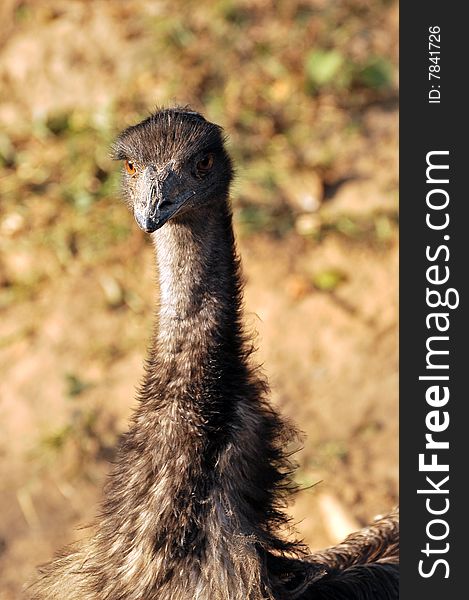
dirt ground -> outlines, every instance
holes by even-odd
[[[48,560],[59,547],[75,539],[78,527],[94,518],[114,446],[127,425],[151,330],[156,291],[152,247],[118,199],[117,168],[107,158],[106,140],[143,110],[183,97],[216,120],[221,112],[239,168],[234,194],[235,225],[246,278],[246,322],[257,333],[258,357],[269,377],[273,403],[305,433],[303,448],[298,454],[298,481],[304,489],[289,509],[300,533],[312,549],[327,545],[397,504],[398,485],[397,226],[397,123],[395,83],[382,91],[353,80],[351,61],[360,61],[370,44],[374,52],[395,61],[397,15],[394,2],[333,2],[346,32],[340,40],[349,87],[304,88],[302,66],[262,82],[276,97],[270,102],[289,103],[289,86],[302,85],[299,113],[316,124],[297,131],[294,117],[279,134],[273,118],[249,121],[261,108],[248,96],[249,66],[238,91],[225,81],[219,104],[187,76],[187,95],[171,83],[170,65],[154,76],[145,57],[154,34],[148,20],[175,17],[166,2],[121,3],[107,2],[7,2],[2,4],[0,35],[0,441],[0,600],[13,600],[38,563]],[[259,33],[260,10],[270,15],[261,31],[277,40],[286,19],[300,15],[274,15],[271,2],[240,2],[240,18],[248,29],[238,53]],[[297,25],[322,44],[321,25],[329,19],[328,2],[292,3],[298,11],[310,10],[319,23],[311,34],[302,16]],[[198,64],[196,50],[188,49],[179,67],[185,75],[188,64]],[[267,147],[268,158],[255,162],[249,151]],[[281,47],[276,55],[293,66],[297,58]],[[205,27],[202,16],[195,14],[191,32]],[[353,23],[368,19],[362,40]],[[197,40],[206,54],[212,33]],[[219,86],[204,74],[200,75],[209,91]],[[253,136],[243,147],[242,136],[248,128]],[[320,79],[311,66],[309,85]]]

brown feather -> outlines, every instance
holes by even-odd
[[[39,577],[25,592],[33,600],[160,600],[238,600],[330,598],[397,598],[398,528],[395,514],[347,538],[341,545],[309,556],[303,544],[284,535],[291,532],[284,508],[289,495],[296,489],[291,476],[294,467],[284,449],[297,433],[267,403],[268,386],[259,369],[252,362],[253,347],[242,326],[242,278],[233,233],[229,194],[232,168],[220,128],[189,109],[176,108],[159,111],[143,122],[122,132],[114,147],[115,158],[136,161],[138,175],[124,175],[124,196],[131,207],[141,202],[145,181],[139,174],[150,168],[157,174],[169,167],[190,187],[193,194],[182,210],[153,234],[159,274],[160,300],[157,324],[139,395],[139,404],[130,427],[122,441],[104,493],[101,511],[86,541],[68,549],[40,569]],[[209,150],[213,155],[213,168],[202,178],[193,177],[193,163]]]

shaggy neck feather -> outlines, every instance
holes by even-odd
[[[233,239],[230,208],[222,201],[215,210],[190,220],[179,217],[154,234],[159,274],[160,302],[157,325],[140,394],[140,402],[129,431],[125,434],[105,493],[101,516],[94,536],[77,555],[69,555],[61,565],[73,588],[75,565],[80,563],[81,585],[79,598],[110,600],[193,600],[259,600],[272,597],[267,564],[272,552],[278,556],[295,549],[295,544],[282,541],[274,532],[287,522],[280,507],[290,484],[285,472],[291,467],[281,451],[286,439],[284,424],[264,401],[266,384],[249,362],[250,350],[241,331],[239,266]]]

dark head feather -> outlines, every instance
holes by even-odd
[[[208,121],[198,112],[185,108],[177,107],[159,110],[141,122],[126,129],[119,135],[112,149],[112,155],[115,160],[133,159],[145,164],[154,162],[163,163],[171,161],[183,161],[200,152],[223,150],[224,144],[224,137],[221,127]]]

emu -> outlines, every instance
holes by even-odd
[[[36,579],[26,590],[26,597],[35,600],[226,600],[389,599],[398,597],[398,521],[396,512],[353,535],[337,546],[312,555],[300,541],[287,538],[288,520],[283,506],[295,488],[291,478],[293,468],[285,448],[296,432],[269,406],[267,382],[251,361],[252,347],[242,325],[242,288],[239,259],[234,240],[229,192],[233,169],[221,128],[188,108],[162,109],[119,135],[114,147],[114,158],[123,161],[123,194],[139,226],[151,235],[156,248],[160,294],[158,318],[139,394],[139,403],[128,432],[123,437],[105,491],[101,511],[87,539],[67,549],[41,568]]]

